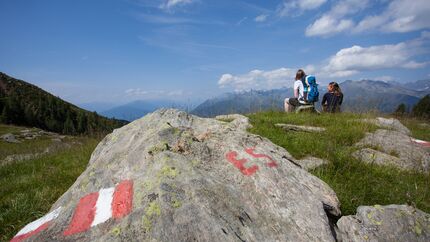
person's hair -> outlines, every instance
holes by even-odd
[[[334,82],[330,82],[329,84],[332,88],[333,92],[336,96],[338,96],[342,95],[341,89],[338,83]]]
[[[305,76],[305,72],[301,69],[299,69],[296,74],[295,80],[300,80]]]

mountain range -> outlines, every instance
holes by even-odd
[[[374,111],[378,111],[384,113],[392,113],[400,104],[404,103],[409,110],[423,97],[430,93],[430,79],[401,84],[396,82],[388,82],[369,80],[354,81],[350,80],[345,81],[339,84],[344,95],[344,102],[342,106],[343,111],[361,112]],[[229,93],[207,100],[195,108],[191,113],[203,117],[211,117],[222,114],[241,113],[251,113],[269,109],[276,110],[283,110],[283,102],[286,97],[291,97],[293,93],[292,88],[283,88],[264,91],[257,91],[253,90],[249,91],[234,93]],[[320,96],[320,101],[327,89],[323,86],[319,86]],[[319,103],[316,108],[319,108]]]
[[[174,101],[168,100],[138,100],[126,104],[109,109],[102,112],[100,114],[106,117],[119,119],[123,120],[132,121],[138,119],[142,117],[148,113],[152,112],[160,108],[174,108],[187,111],[187,107],[189,106],[181,102]]]

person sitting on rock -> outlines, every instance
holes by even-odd
[[[327,88],[328,92],[323,96],[322,103],[323,111],[331,113],[340,112],[340,108],[343,101],[343,94],[337,82],[330,82]]]
[[[285,112],[291,112],[295,110],[298,106],[306,104],[305,97],[304,88],[302,80],[306,75],[304,71],[301,69],[299,69],[296,74],[294,85],[294,97],[292,98],[287,98],[284,100],[284,104]]]

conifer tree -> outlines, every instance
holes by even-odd
[[[430,119],[430,95],[427,95],[424,97],[413,107],[412,112],[413,116],[428,119]]]

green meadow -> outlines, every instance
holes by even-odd
[[[430,213],[430,178],[429,174],[402,171],[394,167],[365,164],[354,159],[351,155],[356,149],[353,145],[364,137],[365,133],[374,131],[378,128],[374,125],[358,121],[359,119],[375,117],[371,114],[357,114],[345,113],[333,115],[325,114],[320,115],[308,114],[287,114],[280,112],[264,112],[248,115],[253,126],[249,131],[256,134],[266,137],[276,144],[283,147],[295,157],[299,159],[308,156],[313,156],[328,160],[329,164],[312,170],[311,173],[328,183],[334,190],[340,200],[343,215],[355,214],[356,208],[361,205],[409,204]],[[63,140],[67,145],[37,158],[0,164],[0,241],[8,241],[25,225],[44,215],[58,198],[73,184],[76,179],[85,169],[92,153],[101,138],[68,136]],[[10,144],[0,140],[0,161],[9,155],[41,152],[52,145],[52,139],[43,136],[33,140],[27,140],[18,144]],[[412,131],[414,138],[430,140],[430,126],[423,121],[405,118],[400,120]],[[287,132],[274,126],[275,123],[284,123],[315,126],[327,128],[325,132],[315,134],[302,132]],[[0,124],[0,135],[7,133],[18,133],[25,128]]]
[[[324,114],[318,115],[305,113],[299,114],[287,114],[280,112],[265,112],[249,115],[253,127],[248,131],[268,138],[274,143],[286,149],[293,157],[300,159],[306,156],[312,156],[328,160],[329,164],[312,170],[311,173],[323,180],[335,191],[341,203],[342,215],[348,215],[355,214],[357,206],[366,205],[410,204],[426,212],[430,212],[430,175],[416,172],[403,171],[394,167],[363,163],[356,160],[350,155],[358,149],[352,145],[364,137],[366,132],[373,132],[378,128],[374,125],[358,121],[359,119],[372,118],[374,114],[354,114],[350,113],[332,114]],[[414,137],[419,139],[430,140],[430,126],[426,125],[425,121],[405,118],[400,120],[411,130]],[[326,128],[325,133],[287,132],[273,125],[277,123],[284,123],[322,127]]]

